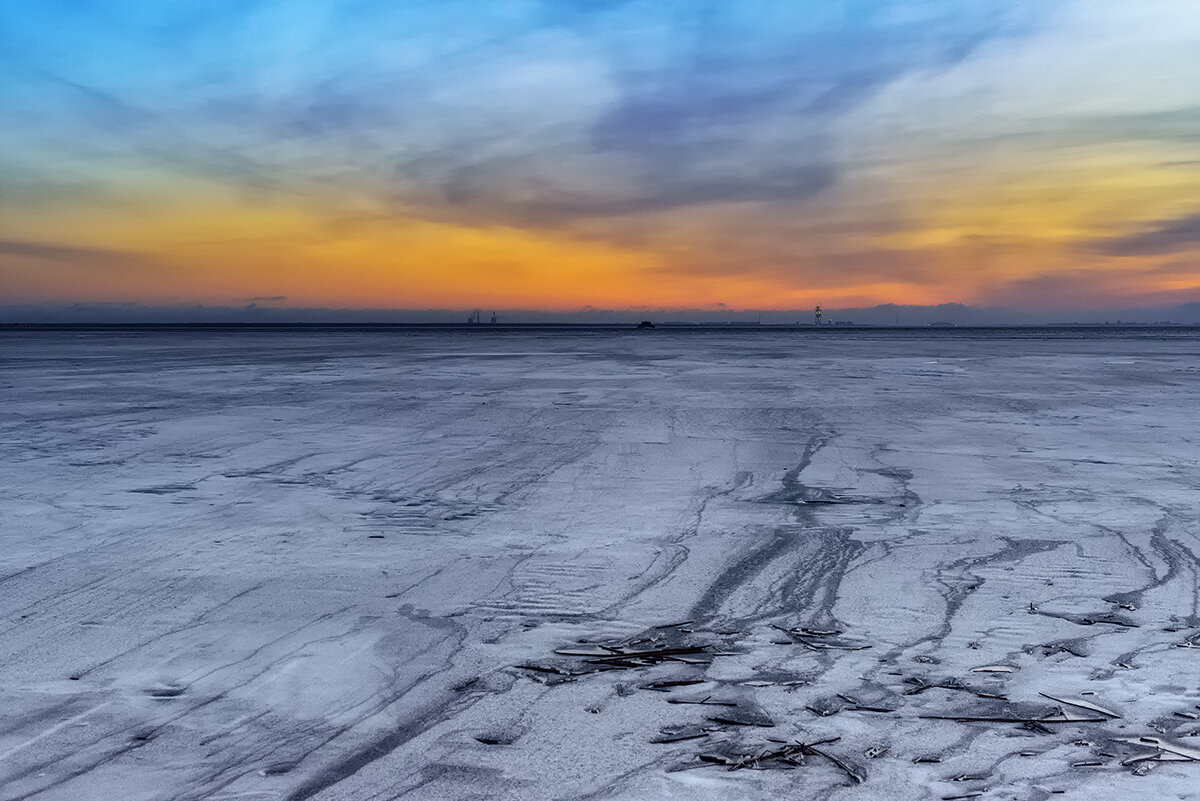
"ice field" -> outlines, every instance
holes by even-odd
[[[0,331],[0,801],[517,799],[1111,799],[1200,798],[1200,329],[919,331],[502,329]]]

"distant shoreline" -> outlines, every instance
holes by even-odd
[[[830,333],[877,332],[920,332],[1071,330],[1200,330],[1200,323],[1088,323],[921,325],[845,324],[837,325],[742,323],[702,323],[658,321],[653,329],[637,330],[636,323],[543,322],[535,323],[481,323],[325,322],[92,322],[84,323],[14,322],[0,323],[0,331],[152,331],[156,330],[271,331],[419,330],[465,332],[482,334],[519,331],[558,330],[632,331],[647,337],[663,331],[745,331]]]

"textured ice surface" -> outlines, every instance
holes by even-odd
[[[937,798],[983,792],[986,799],[1200,797],[1200,763],[1162,760],[1122,766],[1131,757],[1200,749],[1200,641],[1198,331],[1158,337],[943,333],[655,332],[0,332],[0,799],[600,799]],[[652,649],[690,645],[718,655],[625,668],[554,650],[588,650],[582,640]],[[729,760],[837,737],[814,751],[730,770],[697,757]],[[1040,696],[1097,704],[1118,718]],[[665,732],[704,735],[660,744]],[[652,681],[701,681],[652,689]]]

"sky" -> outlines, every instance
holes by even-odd
[[[335,308],[579,309],[583,308],[778,309],[957,303],[994,307],[1076,309],[1187,304],[1200,300],[1200,7],[1194,0],[690,0],[96,0],[7,0],[0,4],[0,304],[84,303]]]

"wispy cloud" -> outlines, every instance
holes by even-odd
[[[1147,227],[1141,231],[1118,237],[1108,238],[1094,242],[1093,245],[1098,252],[1113,256],[1135,256],[1167,254],[1200,249],[1200,213],[1171,220],[1160,221]]]
[[[15,240],[0,240],[0,256],[11,256],[56,262],[85,263],[99,264],[108,263],[130,264],[141,261],[145,258],[144,254],[124,250],[73,246]]]

